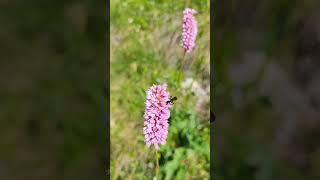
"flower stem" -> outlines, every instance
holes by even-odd
[[[182,61],[181,71],[182,70],[183,70],[185,63],[185,59],[186,51],[184,50]]]
[[[183,71],[183,67],[185,62],[183,61],[185,61],[185,57],[186,51],[184,51],[182,59],[180,62],[179,73],[178,80],[179,86],[181,82],[181,76]]]
[[[159,164],[159,161],[158,152],[156,149],[156,180],[158,180]]]

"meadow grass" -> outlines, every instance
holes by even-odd
[[[111,91],[111,167],[111,179],[149,179],[155,175],[155,168],[154,148],[147,148],[144,142],[143,127],[143,118],[146,90],[153,84],[167,83],[170,94],[178,97],[171,111],[170,126],[166,145],[160,146],[159,179],[209,179],[209,154],[210,150],[209,143],[210,139],[209,132],[209,80],[210,76],[209,59],[209,43],[210,39],[209,22],[209,1],[186,1],[186,5],[180,1],[156,1],[136,0],[118,1],[111,1],[111,32],[110,36],[111,50],[111,71],[110,75]],[[183,50],[181,46],[181,27],[182,13],[185,7],[195,8],[198,12],[197,17],[199,31],[194,52],[183,59]],[[186,84],[186,79],[192,80],[190,85]]]

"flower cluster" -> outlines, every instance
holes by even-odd
[[[167,85],[163,84],[164,85],[152,85],[147,92],[147,97],[145,105],[144,122],[144,126],[143,130],[145,138],[145,142],[148,147],[153,144],[157,150],[159,148],[158,144],[165,145],[168,132],[168,120],[170,116],[170,109],[171,105],[167,103],[170,98],[169,92],[166,91]]]
[[[167,88],[167,83],[162,85],[154,85],[149,88],[146,95],[147,95],[146,99],[144,117],[144,126],[143,131],[145,138],[145,142],[148,147],[154,144],[155,149],[159,149],[159,144],[165,145],[168,132],[168,120],[170,116],[170,112],[171,104],[169,103],[170,99],[169,91],[168,93]],[[183,13],[182,34],[182,46],[186,53],[190,53],[194,48],[198,29],[197,28],[197,22],[194,16],[196,12],[194,9],[186,8]]]
[[[194,16],[194,15],[196,12],[194,9],[186,8],[183,13],[184,14],[183,18],[182,31],[182,45],[185,51],[185,52],[190,53],[193,49],[195,45],[195,42],[198,29],[197,28],[197,22]]]

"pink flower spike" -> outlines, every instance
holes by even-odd
[[[155,149],[159,149],[159,144],[165,145],[168,132],[168,120],[170,116],[170,111],[171,105],[166,102],[170,100],[169,92],[166,91],[167,85],[163,84],[164,85],[154,85],[150,87],[146,94],[147,94],[145,106],[144,121],[144,126],[143,130],[145,138],[145,142],[148,147],[153,144],[155,147]]]
[[[196,15],[196,11],[194,9],[186,8],[183,12],[184,16],[183,14],[182,32],[182,47],[184,48],[185,52],[190,53],[194,49],[195,43],[196,38],[198,29],[197,28],[197,22],[194,16],[195,13]]]

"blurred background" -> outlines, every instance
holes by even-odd
[[[166,145],[160,147],[160,163],[159,179],[209,179],[210,147],[209,123],[210,87],[210,26],[209,1],[181,1],[177,0],[167,1],[145,0],[112,0],[110,6],[110,42],[111,46],[110,53],[110,85],[111,95],[110,99],[111,113],[110,129],[111,133],[111,179],[152,179],[155,175],[155,154],[154,147],[148,148],[144,142],[143,128],[144,120],[143,115],[147,89],[154,84],[167,83],[170,94],[178,98],[171,111],[170,127]],[[196,43],[196,49],[183,60],[183,50],[181,46],[182,21],[183,11],[187,6],[199,12],[196,16],[199,30]]]
[[[106,99],[103,95],[104,91],[106,68],[106,54],[105,50],[106,44],[106,11],[103,2],[85,0],[77,1],[67,1],[48,0],[44,1],[34,0],[27,1],[15,0],[0,2],[0,90],[0,180],[37,180],[106,179],[106,124],[104,114],[106,110]]]
[[[283,180],[320,179],[320,105],[320,1],[316,0],[297,1],[293,0],[245,0],[241,1],[214,1],[213,38],[213,62],[215,67],[212,71],[214,82],[214,95],[213,104],[217,118],[214,126],[214,168],[216,179],[238,179],[248,180],[252,179],[267,180],[279,179]]]

